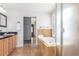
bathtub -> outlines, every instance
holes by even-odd
[[[55,42],[55,38],[51,37],[49,37],[39,36],[38,39],[44,43],[47,47],[56,46]]]

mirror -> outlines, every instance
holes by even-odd
[[[0,14],[0,27],[7,27],[7,16],[1,13]]]

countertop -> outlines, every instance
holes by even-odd
[[[12,36],[17,35],[17,32],[7,32],[8,33],[5,35],[0,35],[0,40],[7,38]],[[0,34],[5,33],[7,33],[5,32],[0,32]]]

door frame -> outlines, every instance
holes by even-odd
[[[35,16],[36,17],[32,17],[30,18],[35,18],[35,25],[34,23],[35,27],[34,29],[35,29],[34,35],[35,33],[35,43],[36,41],[35,46],[37,45],[37,17]],[[33,41],[31,40],[32,41],[31,44],[33,44]]]
[[[60,39],[59,44],[60,42],[59,47],[59,49],[56,47],[56,54],[58,49],[59,51],[58,56],[62,56],[63,54],[63,16],[62,18],[63,14],[63,11],[62,13],[63,9],[63,3],[56,3],[56,10],[55,17],[56,15],[55,19],[55,23],[56,29],[55,27],[56,31],[55,30],[56,35],[55,33],[56,39],[56,45],[57,47],[57,39],[58,41],[57,36],[57,28],[58,30],[57,25],[57,20],[58,22],[57,16],[58,12],[57,14],[58,11],[57,10],[60,5],[60,9],[59,7],[60,11],[59,10],[60,14]]]
[[[37,42],[37,17],[35,16],[35,17],[33,17],[33,18],[36,18],[36,20],[35,20],[35,26],[36,26],[36,28],[35,29],[36,31],[35,31],[36,35],[35,34],[36,38],[35,38],[36,39],[36,46],[39,43]],[[24,17],[27,17],[27,16],[23,16],[23,46],[24,46]],[[32,18],[32,17],[31,18]],[[31,43],[32,44],[32,43]]]

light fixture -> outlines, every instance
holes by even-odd
[[[6,12],[1,6],[0,8],[0,12]]]

